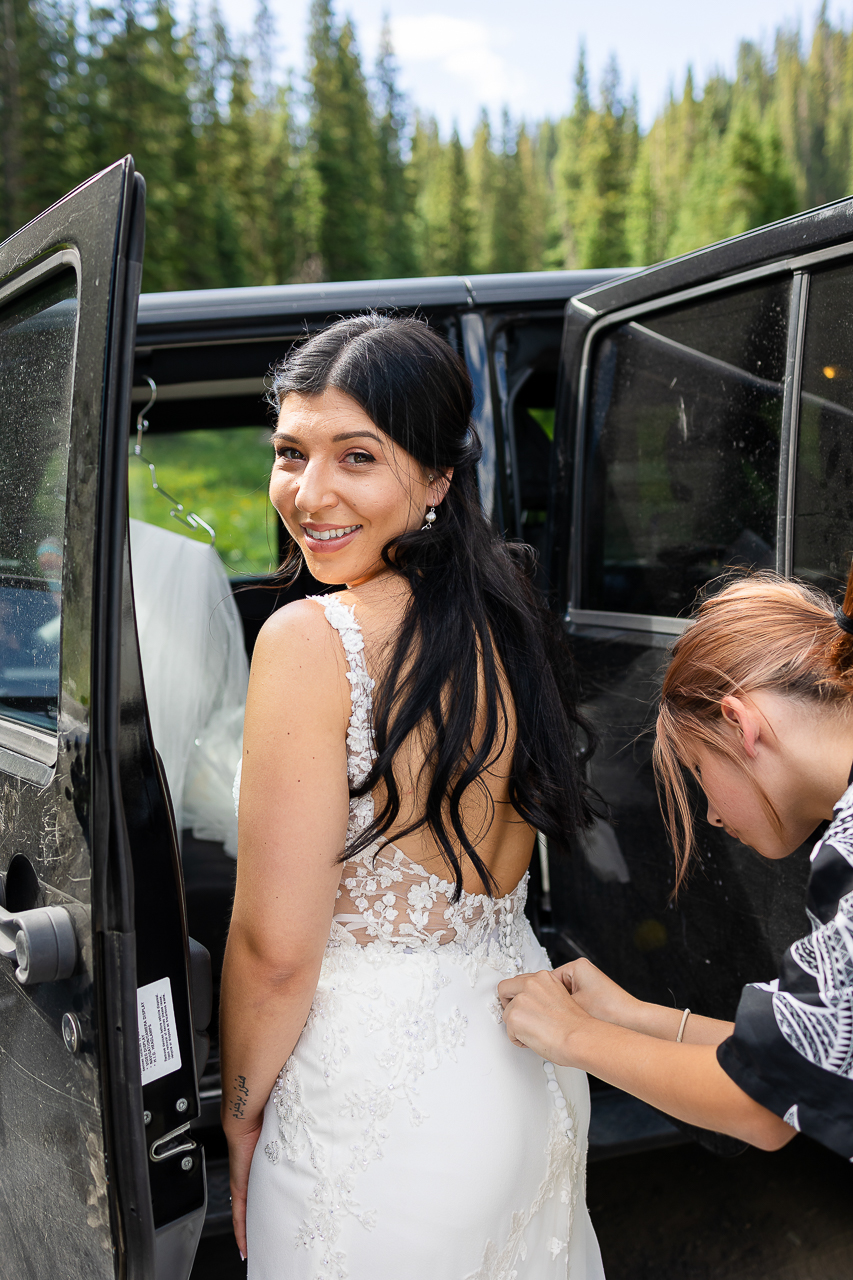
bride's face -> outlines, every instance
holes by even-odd
[[[318,396],[290,393],[284,400],[272,440],[276,455],[270,480],[270,499],[299,547],[313,576],[323,583],[355,585],[386,570],[380,554],[385,543],[402,533],[422,526],[427,508],[440,500],[422,467],[377,427],[356,402],[338,389],[330,388]]]

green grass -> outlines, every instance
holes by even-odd
[[[555,408],[528,408],[527,412],[537,421],[549,441],[553,442],[554,436]]]
[[[265,574],[278,564],[278,516],[270,504],[267,492],[273,457],[268,431],[249,427],[209,430],[199,430],[143,437],[143,457],[156,466],[157,483],[184,506],[185,512],[194,512],[216,531],[215,545],[230,576]],[[193,531],[169,515],[173,504],[153,488],[148,466],[134,456],[131,448],[129,467],[130,516],[204,542],[210,540],[203,530]]]

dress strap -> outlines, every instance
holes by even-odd
[[[368,674],[365,661],[363,635],[352,608],[344,604],[336,594],[307,597],[323,607],[327,621],[339,633],[348,665],[347,677],[351,688],[351,712],[347,733],[348,772],[352,783],[359,785],[367,775],[375,758],[371,721],[373,680]]]

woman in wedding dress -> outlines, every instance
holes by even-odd
[[[255,647],[248,699],[239,801],[239,871],[222,984],[223,1122],[229,1145],[234,1228],[252,1280],[596,1280],[604,1275],[584,1196],[589,1099],[586,1076],[512,1047],[503,1029],[496,989],[501,978],[549,964],[524,915],[528,866],[538,828],[557,846],[592,816],[577,758],[577,720],[566,642],[530,585],[527,553],[495,538],[481,513],[475,479],[480,446],[471,425],[472,388],[464,363],[423,321],[371,315],[338,322],[293,352],[276,373],[273,392],[279,413],[270,495],[293,541],[291,560],[341,590],[286,606],[268,620]]]

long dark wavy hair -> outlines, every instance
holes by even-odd
[[[534,552],[524,545],[506,543],[492,531],[480,507],[476,469],[482,448],[471,422],[474,392],[466,366],[450,345],[421,319],[370,313],[337,322],[291,351],[274,371],[269,400],[278,410],[287,394],[318,395],[332,386],[352,398],[380,430],[430,472],[454,472],[432,528],[403,532],[382,549],[387,567],[406,578],[412,593],[386,669],[377,683],[373,702],[376,760],[366,780],[351,793],[363,796],[384,782],[386,799],[368,828],[340,855],[345,861],[391,832],[399,816],[401,795],[393,772],[396,755],[412,733],[419,733],[427,751],[418,786],[427,792],[424,816],[395,833],[398,839],[427,825],[455,880],[457,900],[463,888],[463,857],[468,857],[490,895],[496,884],[462,825],[461,805],[468,788],[478,787],[494,816],[483,775],[504,750],[514,713],[516,728],[510,775],[510,801],[522,819],[544,834],[556,850],[566,849],[571,835],[591,822],[594,812],[581,758],[592,750],[592,733],[577,710],[573,663],[562,628],[533,585]],[[294,541],[281,569],[287,579],[299,572],[303,557]],[[482,680],[485,709],[478,704]]]

